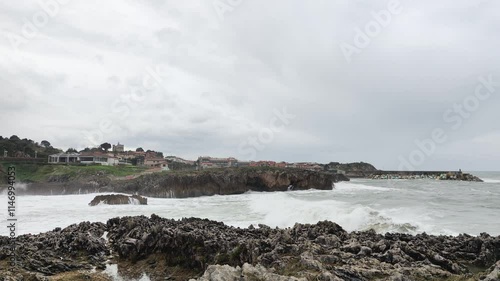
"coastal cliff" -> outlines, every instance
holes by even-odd
[[[106,224],[84,222],[37,235],[22,235],[17,238],[15,252],[17,262],[13,267],[8,263],[11,253],[10,238],[0,236],[0,275],[6,280],[114,280],[101,270],[114,266],[123,280],[138,280],[145,276],[152,280],[188,280],[192,278],[202,281],[215,280],[383,280],[473,280],[496,281],[500,270],[500,236],[494,237],[484,233],[477,237],[463,234],[458,236],[436,236],[424,234],[414,235],[393,233],[379,234],[373,231],[348,232],[334,222],[324,221],[314,224],[295,224],[293,228],[279,229],[261,225],[244,229],[227,226],[222,223],[205,219],[189,218],[179,220],[165,219],[153,214],[150,218],[144,216],[115,218],[108,220]]]
[[[129,181],[116,181],[112,183],[110,188],[115,192],[136,193],[146,196],[168,198],[181,198],[214,195],[219,195],[240,194],[249,191],[261,191],[266,192],[311,189],[332,189],[335,182],[342,181],[348,181],[349,179],[343,175],[295,169],[265,168],[237,168],[233,169],[225,169],[209,170],[181,173],[160,173],[145,175]]]
[[[179,198],[214,195],[240,194],[249,191],[277,191],[313,189],[332,189],[335,182],[349,180],[346,176],[327,172],[319,172],[288,168],[248,167],[244,168],[214,169],[198,171],[163,172],[125,177],[115,177],[100,171],[83,176],[71,177],[66,174],[48,176],[46,180],[28,183],[25,187],[19,189],[19,194],[32,195],[54,195],[111,192],[137,194],[150,197],[173,198]]]

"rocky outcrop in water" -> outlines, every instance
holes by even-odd
[[[284,229],[272,228],[262,225],[245,229],[231,227],[219,222],[192,218],[180,220],[165,219],[153,215],[149,217],[127,217],[110,219],[106,224],[88,222],[37,235],[23,235],[18,238],[16,253],[19,259],[14,274],[21,276],[58,274],[88,269],[95,267],[103,269],[107,258],[118,265],[118,273],[137,281],[144,273],[152,280],[187,280],[191,278],[201,280],[220,280],[221,275],[233,280],[447,280],[495,280],[500,268],[500,236],[494,237],[484,233],[477,237],[468,235],[446,236],[395,234],[378,234],[373,231],[347,232],[335,223],[326,221],[315,224],[297,224],[293,227]],[[8,238],[0,236],[0,276],[8,276],[6,262],[8,258]]]
[[[115,205],[124,204],[147,205],[147,198],[138,195],[134,195],[128,196],[130,195],[115,194],[112,194],[108,195],[99,195],[94,198],[89,204],[91,206],[95,206],[99,204]]]
[[[484,182],[480,178],[471,174],[465,173],[445,173],[447,174],[442,174],[439,176],[439,180],[450,180],[465,181]]]
[[[265,168],[240,168],[238,169],[219,169],[180,173],[160,173],[145,175],[129,181],[117,181],[112,184],[112,190],[116,192],[135,193],[151,197],[174,198],[179,198],[203,196],[216,195],[240,194],[249,191],[286,191],[290,189],[296,190],[313,189],[324,189],[328,190],[333,188],[335,182],[341,181],[349,179],[343,175],[295,169]]]

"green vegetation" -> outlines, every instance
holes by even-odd
[[[30,139],[20,139],[18,136],[14,135],[8,138],[0,136],[0,157],[4,157],[4,151],[8,152],[7,153],[7,157],[26,157],[33,158],[35,155],[35,151],[37,154],[37,158],[43,159],[47,159],[49,155],[61,152],[59,149],[52,147],[48,141],[44,140],[39,143],[34,141]]]
[[[168,165],[171,170],[194,170],[196,169],[196,165],[192,165],[178,162],[168,161],[169,164]]]
[[[121,177],[138,174],[148,169],[147,167],[129,166],[111,166],[89,165],[88,166],[82,165],[64,165],[42,164],[13,164],[5,162],[0,162],[0,167],[3,171],[7,171],[7,167],[11,165],[16,166],[16,180],[24,182],[43,182],[48,180],[54,176],[62,176],[73,179],[95,175],[106,175],[110,176]]]
[[[377,169],[372,165],[368,163],[363,162],[345,163],[333,162],[327,163],[329,164],[324,165],[326,169],[334,169],[346,171],[346,172],[351,171],[377,171]]]
[[[112,145],[109,143],[106,142],[100,145],[101,150],[102,149],[106,151],[104,152],[108,152],[108,150],[112,148]]]

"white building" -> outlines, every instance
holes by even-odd
[[[106,154],[102,154],[96,153],[95,154],[91,153],[92,154],[81,154],[79,158],[80,163],[85,164],[99,164],[108,166],[109,165],[118,165],[119,163],[119,159],[115,157],[110,156]]]
[[[76,153],[57,153],[59,154],[54,154],[49,156],[48,159],[48,163],[66,163],[64,164],[71,163],[78,163],[80,154]]]
[[[55,164],[71,164],[71,163],[75,164],[79,163],[86,164],[98,164],[107,166],[112,165],[119,165],[119,159],[105,154],[95,153],[85,153],[81,154],[75,153],[60,153],[58,154],[54,154],[49,156],[48,163]]]

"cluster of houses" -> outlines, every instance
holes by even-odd
[[[265,161],[240,161],[232,157],[226,158],[216,158],[205,156],[201,157],[200,156],[196,162],[198,169],[218,168],[239,167],[269,167],[292,168],[299,168],[309,170],[319,171],[323,170],[323,167],[317,163],[311,162],[307,162],[289,163],[285,162]]]
[[[125,151],[123,144],[118,143],[117,145],[113,145],[113,152],[106,152],[92,151],[76,153],[61,153],[50,155],[48,158],[48,163],[53,164],[93,164],[110,166],[119,165],[131,165],[144,166],[154,168],[160,168],[164,170],[168,170],[168,163],[165,158],[158,156],[158,152],[150,151],[146,152],[142,151]]]
[[[48,163],[55,164],[85,164],[116,165],[132,165],[143,166],[153,168],[160,168],[165,171],[169,169],[168,163],[176,162],[191,165],[199,170],[214,168],[249,167],[268,167],[291,168],[297,168],[316,171],[320,171],[324,169],[320,164],[312,162],[303,162],[293,163],[269,161],[240,161],[234,157],[222,158],[218,158],[206,156],[199,157],[197,161],[186,160],[175,156],[161,157],[157,152],[151,151],[125,151],[123,144],[112,145],[112,152],[92,152],[92,151],[76,153],[61,153],[48,156]]]

